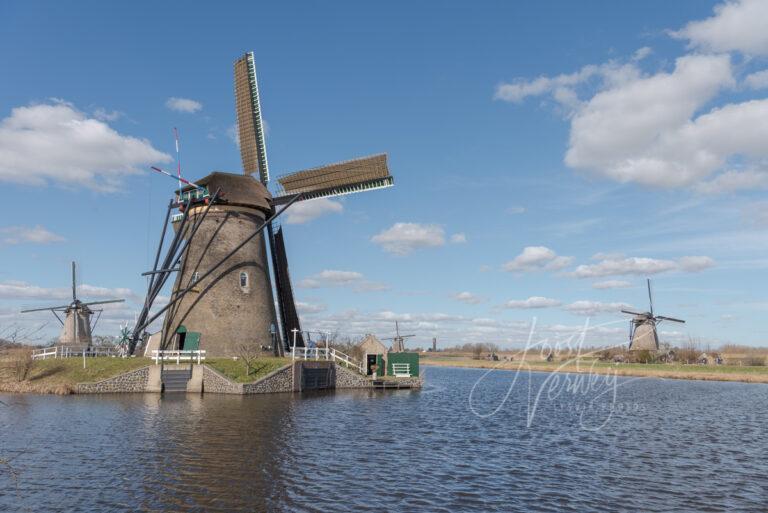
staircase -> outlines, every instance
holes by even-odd
[[[162,375],[163,391],[166,393],[181,392],[186,392],[189,379],[191,378],[192,372],[191,367],[190,369],[174,370],[163,370]]]

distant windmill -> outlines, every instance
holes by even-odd
[[[627,310],[622,310],[622,312],[635,316],[630,320],[630,330],[629,334],[630,342],[629,351],[636,351],[646,350],[650,351],[659,351],[659,342],[657,330],[657,325],[663,321],[668,321],[680,323],[685,323],[684,320],[663,316],[655,315],[653,309],[653,303],[650,279],[647,279],[647,284],[650,309],[648,312],[638,312]]]
[[[404,352],[405,348],[404,344],[406,338],[410,338],[415,336],[415,334],[403,335],[400,334],[398,321],[395,321],[396,329],[396,337],[382,338],[381,340],[393,340],[392,352]]]
[[[102,310],[89,308],[95,305],[124,302],[124,299],[118,299],[88,302],[84,303],[77,298],[76,285],[76,264],[72,261],[72,302],[68,305],[22,310],[22,313],[50,310],[62,325],[62,330],[58,344],[72,346],[90,346],[92,341],[92,333],[98,322]],[[91,324],[91,316],[97,312],[95,320]],[[56,312],[62,312],[64,316],[64,321]]]

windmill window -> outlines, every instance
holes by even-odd
[[[248,274],[245,272],[241,272],[240,275],[240,284],[241,288],[247,288],[249,279]]]
[[[194,272],[191,280],[193,284],[197,282],[199,279],[199,272]]]

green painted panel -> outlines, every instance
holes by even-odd
[[[384,356],[379,354],[377,357],[376,363],[377,367],[377,375],[380,376],[386,375],[386,368],[385,364],[386,362],[383,357]]]
[[[388,353],[387,366],[387,375],[393,375],[392,363],[406,363],[410,364],[410,375],[414,377],[419,377],[419,357],[418,353],[412,352],[407,352],[397,353],[392,352]]]
[[[184,350],[199,350],[200,341],[201,333],[195,332],[187,332],[184,342]]]

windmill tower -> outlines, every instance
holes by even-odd
[[[396,329],[396,333],[395,337],[380,339],[383,340],[392,340],[393,343],[392,348],[392,352],[405,352],[405,339],[410,338],[415,336],[415,334],[401,335],[399,331],[399,325],[398,321],[395,321]],[[433,343],[435,342],[433,339]]]
[[[165,224],[153,270],[143,274],[150,276],[145,304],[134,329],[130,350],[132,352],[150,324],[165,313],[161,346],[166,349],[205,349],[211,356],[236,356],[239,346],[258,344],[279,354],[287,347],[293,330],[301,331],[292,291],[282,228],[275,231],[272,222],[295,202],[391,187],[394,183],[388,169],[386,155],[376,155],[296,172],[280,177],[274,194],[267,188],[270,177],[253,52],[235,61],[234,67],[236,108],[243,173],[215,172],[183,188],[169,206],[168,218],[172,209],[178,208],[179,213],[172,216],[174,235],[164,259],[160,257],[164,244]],[[153,305],[170,273],[177,273],[169,304],[153,312]],[[302,337],[297,335],[297,345],[304,346]]]
[[[92,342],[92,333],[99,319],[102,310],[89,308],[92,306],[113,303],[124,302],[124,299],[118,299],[90,302],[84,303],[77,298],[76,283],[76,264],[72,261],[72,302],[68,305],[22,310],[22,313],[50,310],[56,318],[62,325],[62,330],[58,341],[59,345],[72,346],[81,346],[90,347]],[[92,325],[91,317],[95,312],[97,315]],[[58,314],[63,312],[64,320]]]
[[[657,330],[657,325],[663,321],[667,321],[681,323],[685,323],[684,320],[663,316],[655,315],[653,309],[653,303],[650,279],[647,279],[647,284],[649,300],[649,312],[638,312],[626,310],[621,311],[634,316],[630,321],[629,339],[630,339],[629,351],[643,351],[645,350],[654,352],[659,350],[659,340]]]

